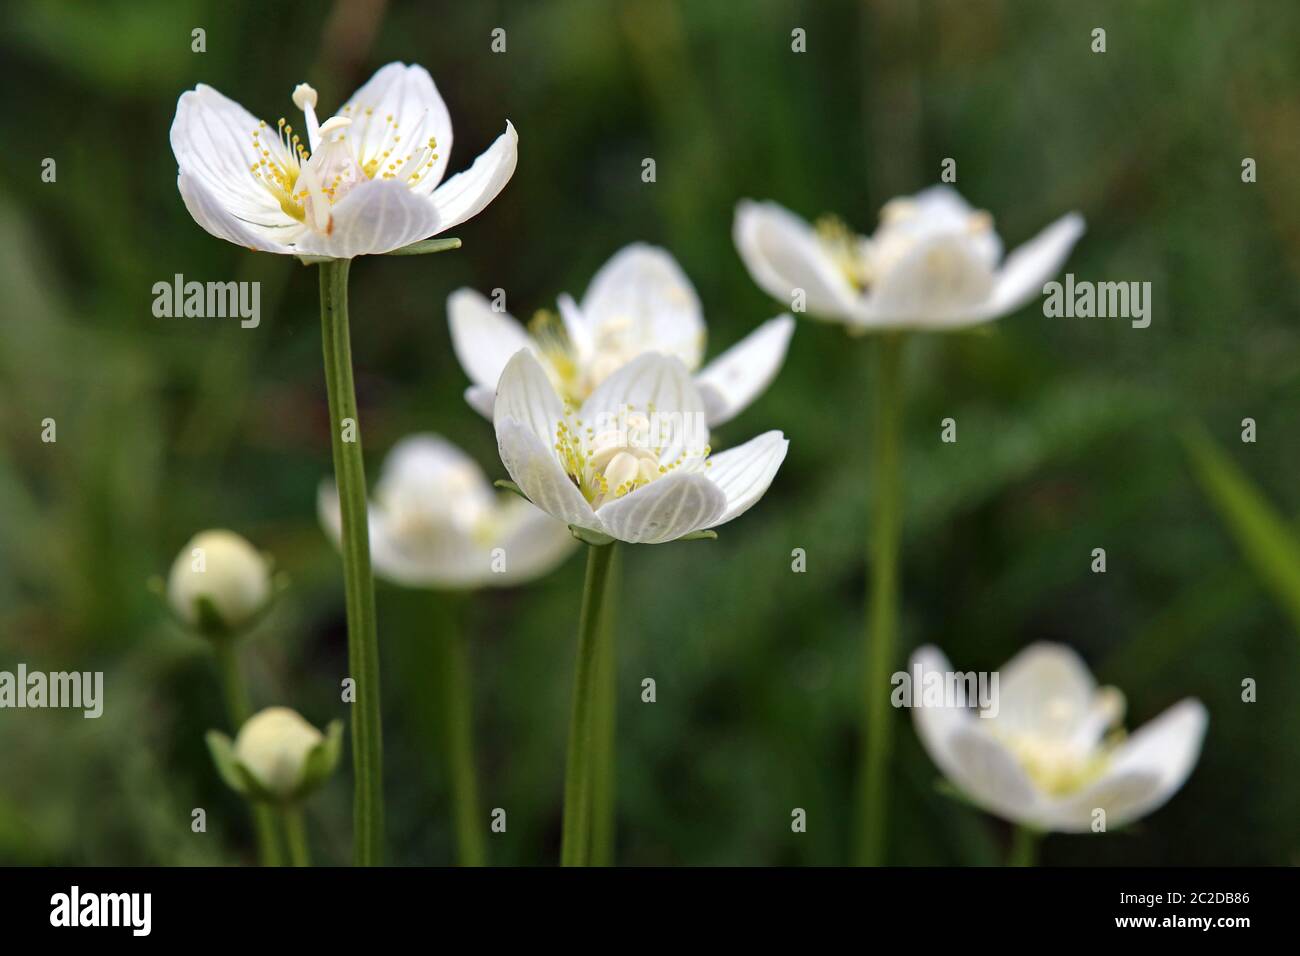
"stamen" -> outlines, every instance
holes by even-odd
[[[818,238],[847,281],[858,291],[864,291],[869,285],[873,277],[868,258],[864,253],[865,240],[855,234],[842,220],[832,215],[824,215],[817,220],[815,227]]]

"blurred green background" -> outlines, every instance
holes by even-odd
[[[37,0],[8,8],[0,28],[6,106],[0,120],[0,669],[104,669],[107,707],[98,721],[65,711],[0,711],[0,863],[226,864],[253,859],[249,817],[212,768],[201,735],[226,723],[208,649],[176,628],[147,586],[197,529],[229,526],[272,554],[292,585],[242,651],[257,705],[290,704],[319,726],[345,713],[337,688],[346,668],[340,561],[315,521],[315,486],[331,470],[314,270],[217,241],[194,224],[181,203],[167,134],[179,93],[205,81],[274,123],[304,79],[320,89],[322,117],[385,61],[419,62],[430,69],[453,115],[457,172],[512,120],[520,132],[518,172],[497,202],[457,231],[464,249],[432,257],[362,259],[352,270],[353,346],[369,472],[403,434],[436,429],[502,477],[491,429],[460,398],[467,381],[450,350],[444,302],[455,287],[505,288],[517,317],[581,291],[599,264],[633,239],[666,245],[698,287],[710,327],[710,358],[780,309],[751,283],[729,239],[735,201],[772,197],[809,218],[830,210],[869,233],[885,200],[936,182],[943,157],[957,159],[959,190],[993,215],[1009,249],[1070,208],[1084,212],[1089,228],[1066,267],[1082,279],[1152,281],[1155,318],[1146,331],[1107,319],[1045,319],[1035,304],[977,334],[913,338],[908,356],[903,646],[937,642],[959,669],[993,669],[1032,640],[1066,641],[1128,696],[1130,729],[1193,694],[1212,715],[1201,764],[1173,802],[1124,834],[1046,839],[1045,864],[1288,864],[1300,862],[1298,631],[1199,485],[1178,431],[1197,420],[1294,532],[1300,467],[1300,177],[1300,6],[1284,2],[832,2],[236,3]],[[849,860],[866,532],[866,434],[872,341],[801,321],[780,379],[713,443],[720,448],[774,427],[791,437],[791,454],[764,502],[713,541],[625,552],[619,640],[618,861],[635,864],[840,864]],[[508,831],[488,841],[493,863],[537,864],[557,861],[562,773],[582,566],[576,557],[546,581],[469,601],[481,801],[508,810]],[[451,862],[448,794],[422,662],[446,617],[437,597],[379,585],[390,861],[403,864]],[[936,770],[899,714],[889,860],[909,864],[998,862],[1006,852],[1006,826],[939,793]],[[153,317],[151,285],[180,272],[188,279],[261,281],[262,323]],[[318,862],[349,859],[350,760],[308,808]],[[940,419],[957,418],[959,443],[939,443]],[[191,808],[208,809],[208,834],[190,833]],[[1092,548],[1107,548],[1108,573],[1089,573]],[[808,810],[808,833],[790,832],[791,807]],[[658,681],[658,704],[638,700],[644,676]],[[1258,160],[1258,184],[1240,182],[1244,156]],[[1259,681],[1258,703],[1240,702],[1243,677]],[[490,31],[506,28],[508,53],[490,53]],[[1089,51],[1094,26],[1108,30],[1106,54]],[[57,444],[39,441],[43,418],[57,419]],[[42,158],[57,159],[57,183],[40,182]],[[207,53],[190,52],[191,28],[206,29]],[[1242,418],[1258,421],[1258,442],[1240,442]],[[807,573],[790,573],[794,547],[807,549]],[[807,30],[807,53],[790,52],[793,28]],[[657,183],[640,181],[645,156],[657,159]]]

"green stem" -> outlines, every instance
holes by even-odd
[[[1014,867],[1031,867],[1036,866],[1039,846],[1042,836],[1040,832],[1026,826],[1019,825],[1014,827],[1011,846],[1008,857],[1007,865]]]
[[[220,681],[232,730],[236,734],[252,713],[250,698],[239,665],[234,638],[222,637],[211,640],[220,677]]]
[[[597,711],[597,697],[599,654],[599,635],[609,569],[616,545],[590,545],[579,626],[573,697],[565,777],[561,864],[567,866],[587,865],[590,861],[592,785],[591,777],[596,737],[594,716]]]
[[[483,831],[484,822],[479,813],[478,789],[473,746],[473,714],[471,700],[471,674],[466,637],[455,614],[451,614],[452,623],[445,633],[433,636],[433,642],[443,657],[441,671],[442,681],[443,727],[453,806],[453,815],[460,865],[478,867],[486,865],[486,852]]]
[[[594,866],[609,866],[613,864],[616,825],[615,800],[616,765],[615,758],[616,722],[617,652],[615,636],[620,575],[621,551],[616,550],[611,558],[606,598],[600,623],[594,733],[594,755],[592,772],[591,837],[590,863]]]
[[[223,694],[225,698],[232,735],[237,735],[239,730],[252,714],[250,697],[240,669],[235,637],[220,637],[212,641]],[[269,807],[259,803],[251,803],[258,856],[262,866],[278,867],[282,865],[282,857],[276,832],[274,815]]]
[[[288,844],[290,861],[293,867],[311,867],[310,852],[307,837],[304,816],[300,807],[296,805],[288,805],[282,808],[281,813]]]
[[[355,681],[352,729],[354,776],[354,863],[358,865],[380,865],[383,851],[382,753],[379,666],[374,594],[369,552],[366,484],[351,360],[347,300],[347,284],[350,260],[329,260],[319,264],[323,352],[330,413],[334,469],[342,520],[342,552],[344,572],[350,677]]]
[[[892,745],[892,717],[889,702],[890,680],[896,652],[898,608],[898,556],[902,509],[901,496],[902,336],[895,333],[880,337],[874,392],[874,420],[871,455],[873,505],[868,559],[870,600],[869,619],[864,646],[862,753],[859,783],[860,822],[858,860],[861,865],[882,865],[885,854],[889,768]]]

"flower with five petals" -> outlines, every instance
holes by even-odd
[[[1041,642],[1027,648],[1000,669],[996,714],[985,717],[958,701],[914,707],[914,721],[926,750],[948,779],[980,807],[1011,822],[1046,831],[1085,832],[1093,828],[1095,810],[1105,810],[1107,828],[1114,829],[1156,810],[1182,786],[1196,764],[1208,720],[1204,706],[1194,698],[1181,701],[1128,737],[1120,730],[1124,707],[1124,696],[1113,687],[1098,688],[1083,661],[1069,647]],[[915,652],[911,666],[925,672],[950,673],[950,664],[939,650],[929,645]]]
[[[546,574],[577,546],[567,527],[539,509],[513,495],[493,489],[475,462],[453,444],[434,434],[416,434],[403,439],[388,453],[369,508],[370,553],[376,575],[408,587],[455,589],[519,584]],[[338,495],[332,483],[322,485],[318,503],[321,522],[336,545],[342,539]]]
[[[692,373],[701,366],[705,342],[705,326],[699,299],[689,279],[666,250],[635,242],[616,253],[594,276],[580,304],[567,294],[558,297],[558,314],[539,312],[527,329],[474,290],[462,287],[448,298],[448,314],[453,346],[460,361],[473,383],[465,394],[469,404],[490,419],[494,392],[506,361],[523,347],[534,353],[557,392],[579,405],[611,374],[644,352],[659,352],[677,357]],[[771,319],[695,374],[695,383],[703,400],[709,424],[715,427],[733,418],[767,388],[783,363],[794,323],[788,314]]]
[[[779,431],[769,431],[736,448],[713,455],[709,446],[704,401],[680,358],[651,352],[641,355],[606,378],[580,406],[564,401],[536,356],[525,347],[511,357],[500,377],[494,404],[494,423],[502,461],[519,490],[532,502],[589,539],[654,544],[675,540],[729,522],[753,506],[768,488],[786,454],[789,443]]]
[[[282,118],[274,129],[216,90],[203,84],[181,95],[169,137],[179,167],[178,188],[193,219],[214,236],[257,251],[337,259],[390,252],[440,233],[476,215],[500,192],[515,170],[517,134],[508,121],[505,132],[466,170],[443,182],[453,142],[449,112],[428,72],[420,66],[392,62],[377,71],[334,116],[319,124],[316,116],[317,93],[304,83],[293,90],[293,102],[305,115],[300,132]]]
[[[815,227],[774,202],[742,201],[737,208],[733,231],[734,242],[755,283],[780,301],[794,302],[800,290],[809,316],[842,323],[855,332],[912,329],[937,331],[967,327],[998,318],[1025,305],[1060,268],[1085,227],[1078,212],[1063,216],[1002,259],[1002,244],[989,213],[973,209],[954,189],[940,184],[910,197],[895,198],[882,208],[880,225],[870,238],[857,235],[835,217],[822,218]]]

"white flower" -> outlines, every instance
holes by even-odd
[[[540,577],[558,565],[577,544],[565,525],[513,494],[494,490],[478,466],[461,450],[435,434],[417,434],[402,440],[390,451],[375,489],[369,516],[371,558],[377,575],[400,585],[429,588],[460,588],[513,585]],[[341,521],[337,491],[331,482],[321,487],[318,504],[322,524],[336,544],[341,540]]]
[[[214,236],[258,251],[335,258],[385,253],[442,232],[476,215],[500,192],[515,170],[517,134],[507,121],[506,131],[465,171],[442,183],[453,143],[449,113],[426,69],[392,62],[378,71],[333,117],[318,125],[315,90],[303,83],[293,90],[292,100],[306,118],[299,132],[282,119],[272,128],[211,87],[201,85],[181,95],[169,138],[179,167],[178,188],[195,221]]]
[[[637,357],[604,380],[579,407],[561,398],[538,359],[526,348],[511,357],[500,377],[494,405],[494,423],[502,462],[528,500],[567,524],[629,543],[662,543],[729,522],[756,503],[769,486],[785,456],[789,444],[780,431],[770,431],[738,447],[710,457],[703,401],[681,358],[650,352]]]
[[[341,749],[342,722],[333,721],[324,735],[292,709],[284,707],[269,707],[250,717],[241,727],[233,744],[227,736],[217,731],[207,733],[209,750],[223,779],[236,791],[254,799],[281,802],[296,800],[318,786],[336,767]]]
[[[743,201],[738,205],[733,230],[734,242],[753,279],[771,295],[789,304],[800,289],[810,316],[844,323],[856,331],[911,328],[932,330],[964,327],[994,319],[1024,306],[1060,268],[1085,227],[1080,214],[1068,213],[1002,260],[1002,244],[989,213],[972,209],[954,189],[941,185],[890,202],[882,209],[880,226],[870,238],[854,234],[841,221],[826,217],[815,227],[775,203]]]
[[[1106,827],[1113,830],[1158,808],[1181,787],[1197,761],[1208,718],[1202,703],[1186,698],[1127,738],[1121,732],[1124,698],[1116,688],[1098,688],[1078,654],[1063,645],[1041,643],[1028,647],[1000,669],[996,716],[986,717],[962,706],[915,706],[914,721],[927,752],[951,782],[982,808],[1012,822],[1052,831],[1081,832],[1092,829],[1094,809],[1104,809]],[[938,649],[927,645],[913,654],[912,669],[950,673],[950,664]]]
[[[268,560],[244,538],[228,530],[208,530],[195,535],[175,558],[169,575],[167,594],[173,611],[182,622],[195,629],[216,632],[235,632],[247,626],[267,606],[271,593],[271,570]]]
[[[465,287],[451,294],[447,303],[451,335],[456,354],[473,383],[465,395],[470,404],[487,417],[492,417],[492,401],[499,377],[508,360],[522,347],[532,351],[561,395],[578,404],[615,371],[646,351],[676,356],[692,373],[701,367],[706,334],[700,302],[691,283],[672,256],[662,249],[635,242],[616,253],[594,276],[580,304],[566,294],[558,298],[559,315],[539,311],[528,330],[507,313],[494,311],[487,298]],[[743,410],[770,384],[784,360],[794,323],[789,315],[771,319],[699,371],[695,378],[711,426],[721,425]]]

